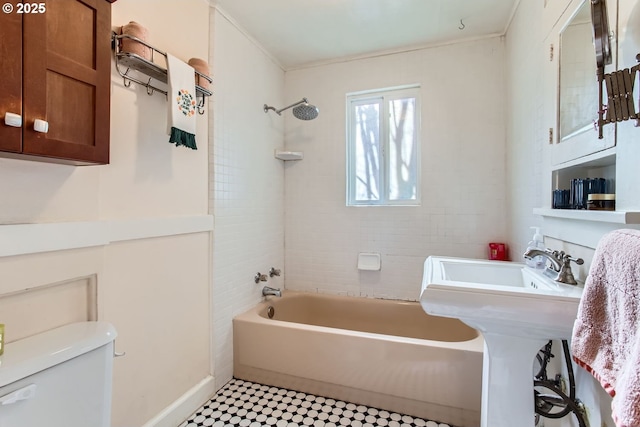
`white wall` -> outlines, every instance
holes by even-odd
[[[214,356],[217,387],[222,386],[232,378],[233,365],[232,317],[260,302],[262,286],[282,287],[282,277],[270,278],[268,282],[257,284],[253,280],[257,271],[266,274],[272,266],[284,270],[284,258],[283,163],[274,158],[274,150],[282,147],[284,120],[272,112],[265,114],[263,108],[264,103],[282,108],[284,100],[284,72],[259,45],[234,24],[222,11],[217,10],[212,15],[214,32],[212,52],[215,81],[214,112],[211,124],[213,135],[210,163],[210,179],[212,183],[210,198],[216,224],[213,255],[214,306],[213,317],[215,344]]]
[[[112,322],[118,331],[116,349],[127,356],[115,359],[112,426],[140,426],[183,397],[187,397],[178,417],[186,417],[197,408],[213,389],[210,348],[210,262],[211,218],[208,214],[208,145],[207,114],[198,118],[197,132],[198,150],[194,151],[170,144],[166,132],[166,98],[162,95],[148,96],[142,87],[126,88],[111,63],[111,161],[110,165],[77,167],[0,158],[0,294],[0,298],[14,298],[19,294],[24,313],[41,322],[35,326],[40,331],[53,327],[44,319],[59,318],[55,311],[67,309],[64,303],[45,306],[34,316],[32,305],[50,285],[79,282],[97,286],[97,300],[89,302],[91,312],[84,317]],[[201,0],[120,0],[112,5],[112,23],[115,28],[134,20],[148,27],[150,43],[186,61],[191,57],[208,58],[209,5]],[[7,340],[16,340],[21,318],[7,319],[2,312],[0,322],[7,323]],[[173,31],[177,22],[189,22],[189,31]],[[169,420],[168,425],[177,425],[176,420]]]
[[[506,37],[506,47],[507,109],[509,117],[506,123],[507,129],[507,142],[506,171],[509,184],[507,188],[508,194],[509,232],[512,254],[523,254],[534,233],[529,226],[540,226],[542,222],[540,218],[533,215],[533,208],[543,206],[543,160],[543,148],[548,140],[548,125],[545,131],[544,114],[544,76],[541,70],[542,61],[548,61],[548,47],[544,42],[546,35],[541,24],[543,7],[538,2],[521,1],[514,16]]]
[[[287,72],[285,91],[289,102],[305,96],[321,110],[317,120],[303,122],[286,115],[285,142],[287,149],[304,152],[304,160],[287,163],[285,171],[286,289],[326,292],[362,296],[416,300],[419,296],[423,264],[426,256],[435,255],[487,258],[489,242],[507,240],[505,160],[505,128],[504,43],[500,37],[365,59],[342,62]],[[420,83],[422,103],[421,127],[422,203],[420,207],[345,207],[346,178],[345,141],[346,93],[397,86]],[[381,272],[359,272],[356,267],[358,252],[379,252],[382,258]]]
[[[544,69],[549,60],[549,47],[545,40],[551,27],[548,23],[556,22],[540,2],[521,1],[506,36],[506,56],[508,88],[508,109],[510,113],[507,129],[507,178],[509,182],[509,212],[510,222],[509,233],[512,246],[519,252],[523,251],[532,234],[528,227],[534,225],[543,225],[541,218],[533,215],[533,208],[548,205],[550,182],[551,148],[548,143],[548,129],[556,124],[546,122],[543,110],[557,100],[545,98],[545,84],[555,84],[546,80]],[[590,425],[613,427],[610,407],[611,399],[589,373],[575,366],[577,397],[585,404]],[[631,188],[638,188],[637,160],[640,156],[638,145],[638,132],[630,121],[620,124],[617,141],[618,159],[617,163],[618,175],[617,189],[622,185]],[[621,25],[618,31],[620,56],[617,69],[633,66],[640,42],[636,29],[640,20],[640,3],[636,0],[619,0]],[[574,270],[580,278],[585,279],[594,253],[593,247],[587,247],[556,239],[546,238],[546,245],[585,259],[585,265]],[[565,225],[589,233],[626,226],[610,224],[606,227],[586,221],[565,221]],[[572,415],[559,420],[544,420],[546,426],[574,426],[578,424]],[[631,201],[619,208],[633,210],[638,206]],[[548,7],[554,6],[556,11],[562,12],[564,8],[549,2]],[[560,343],[554,343],[556,355],[560,352]],[[615,16],[609,15],[610,22],[615,23]],[[566,6],[569,2],[565,1],[558,4]]]

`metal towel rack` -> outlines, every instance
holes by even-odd
[[[129,87],[132,82],[142,85],[146,88],[148,95],[152,95],[157,92],[167,95],[167,90],[159,88],[153,80],[166,84],[168,80],[167,74],[167,70],[154,62],[154,56],[157,54],[162,55],[166,62],[167,53],[160,50],[140,39],[126,34],[119,35],[112,32],[112,48],[114,52],[115,63],[117,71],[123,77],[124,87]],[[151,59],[148,60],[136,54],[128,52],[121,51],[121,45],[120,40],[124,38],[130,39],[142,44],[151,49]],[[205,98],[212,95],[211,91],[196,84],[196,97],[198,101],[197,109],[199,114],[204,114]],[[195,70],[200,79],[204,79],[211,84],[213,82],[212,78]],[[146,82],[140,76],[131,74],[132,70],[149,78]]]

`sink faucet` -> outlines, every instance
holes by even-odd
[[[548,250],[530,249],[523,254],[524,259],[531,260],[537,256],[541,256],[549,260],[554,271],[558,272],[561,270],[562,264],[561,262],[552,251]]]
[[[543,251],[538,249],[528,249],[523,256],[526,259],[532,259],[537,256],[541,256],[549,260],[552,265],[546,269],[545,273],[552,275],[554,280],[560,283],[575,285],[578,284],[571,270],[570,262],[572,261],[579,265],[584,263],[583,259],[579,258],[574,258],[562,251],[553,250],[547,249]]]
[[[278,288],[273,288],[266,286],[262,289],[262,294],[263,296],[267,296],[272,295],[272,296],[281,297],[281,290]]]

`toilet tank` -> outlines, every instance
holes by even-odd
[[[4,355],[0,359],[0,427],[110,427],[113,351],[113,342],[117,333],[111,324],[104,322],[81,322],[67,325],[5,345]]]

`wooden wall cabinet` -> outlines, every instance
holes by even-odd
[[[47,9],[42,13],[3,13],[0,17],[0,105],[0,156],[79,165],[92,164],[105,164],[109,162],[111,29],[111,4],[104,0],[56,0],[43,3]],[[6,112],[21,116],[22,124],[19,128],[5,124]],[[48,132],[37,131],[36,120],[40,126],[48,124]]]

